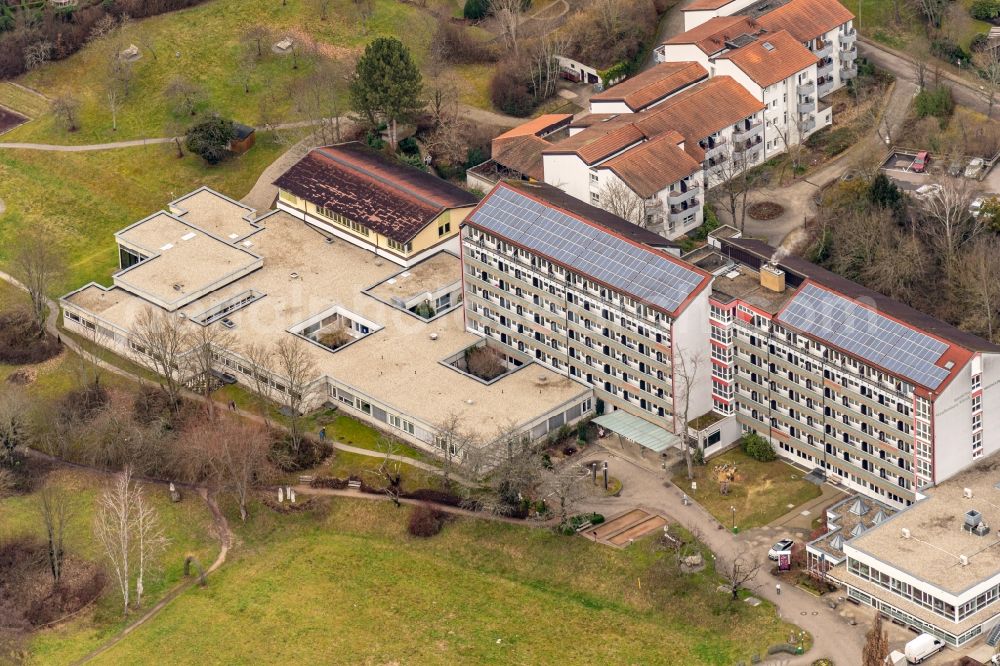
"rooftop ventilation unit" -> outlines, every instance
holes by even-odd
[[[969,562],[969,558],[965,555],[959,555],[959,562],[962,567],[968,566]]]
[[[189,232],[181,237],[182,242],[183,241],[188,241],[196,237],[197,234],[194,232]]]
[[[333,245],[335,242],[335,238],[333,237],[329,237],[325,238],[325,243],[329,245]]]
[[[769,42],[766,41],[762,43],[762,47],[768,52],[773,51],[775,47]]]
[[[973,497],[973,492],[971,488],[963,488],[963,498],[966,499],[972,499]]]
[[[971,510],[965,513],[962,529],[978,536],[984,536],[989,533],[990,529],[987,524],[983,522],[981,513],[975,510]]]
[[[785,272],[773,264],[768,263],[762,266],[760,270],[760,283],[762,287],[776,293],[782,293],[785,289]]]
[[[907,528],[902,528],[901,530],[901,534],[902,538],[906,539],[910,539],[911,538],[911,534],[909,529]]]

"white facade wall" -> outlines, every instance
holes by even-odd
[[[621,101],[609,101],[591,100],[590,105],[590,113],[597,114],[627,114],[634,112],[628,105]]]
[[[545,154],[543,158],[543,169],[545,182],[584,202],[590,202],[590,173],[591,169],[581,158],[574,154],[559,154],[553,155]]]
[[[711,372],[711,347],[709,338],[706,334],[709,328],[709,298],[712,290],[710,286],[696,295],[674,321],[672,326],[673,352],[673,383],[675,395],[675,418],[683,418],[684,393],[686,383],[685,374],[692,378],[688,415],[690,419],[711,411],[713,406]],[[675,424],[674,432],[680,432],[680,422]]]
[[[932,423],[935,443],[934,450],[934,476],[936,484],[942,482],[973,462],[972,452],[971,378],[969,362],[967,367],[958,372],[942,393],[933,402],[934,415]]]

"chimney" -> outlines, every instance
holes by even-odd
[[[760,285],[764,288],[774,292],[781,293],[785,290],[785,272],[773,264],[767,263],[762,266],[760,270]]]

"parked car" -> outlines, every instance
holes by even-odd
[[[929,633],[923,633],[918,636],[906,644],[904,651],[908,663],[913,664],[918,664],[924,661],[944,648],[945,644],[943,640]]]
[[[792,539],[782,539],[773,546],[771,548],[768,552],[768,558],[771,560],[777,561],[779,557],[779,553],[790,551],[794,542]]]
[[[983,197],[978,197],[972,201],[969,208],[969,211],[973,216],[978,218],[982,210],[985,200]]]
[[[237,384],[237,378],[231,373],[214,370],[210,373],[219,381],[225,385]]]
[[[911,167],[912,171],[919,173],[924,173],[930,161],[930,156],[928,151],[919,151],[916,155]]]
[[[963,162],[957,159],[952,161],[949,165],[948,170],[948,174],[952,177],[958,177],[962,175],[963,171]]]
[[[978,179],[985,166],[985,161],[981,158],[974,158],[969,163],[965,170],[964,174],[965,178]]]
[[[943,187],[941,185],[934,183],[926,184],[919,187],[914,191],[914,194],[917,198],[922,199],[932,196],[938,195],[943,191]]]

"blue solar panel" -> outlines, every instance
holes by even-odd
[[[500,187],[483,204],[469,220],[475,224],[508,241],[522,246],[556,261],[583,275],[596,280],[667,311],[675,311],[703,281],[702,275],[651,250],[639,247],[553,208],[545,206],[517,192]]]
[[[837,294],[809,284],[800,290],[779,316],[778,320],[897,375],[931,389],[935,389],[949,376],[949,371],[935,364],[948,348],[947,344],[893,320]]]

